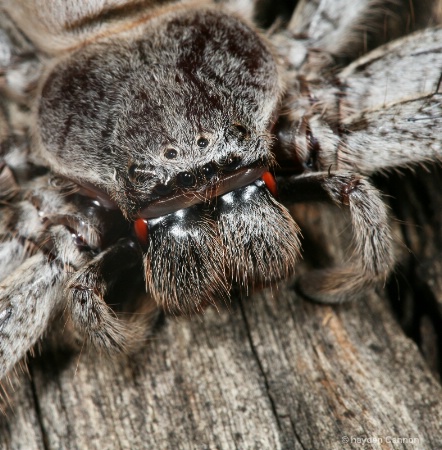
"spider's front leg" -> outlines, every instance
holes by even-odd
[[[157,305],[145,294],[145,283],[142,271],[143,263],[142,254],[137,243],[130,238],[122,238],[114,244],[100,253],[73,275],[66,286],[66,294],[68,298],[68,310],[74,326],[88,341],[98,349],[103,350],[110,354],[120,351],[131,352],[142,345],[145,341],[158,313]],[[129,312],[123,309],[117,312],[118,306],[124,306],[124,301],[128,298],[132,299],[129,306],[133,307]]]
[[[45,254],[38,253],[29,258],[7,277],[3,280],[0,289],[0,380],[4,377],[25,355],[45,332],[54,316],[62,309],[62,293],[60,287],[66,275],[62,267],[55,261],[50,262]]]
[[[436,23],[438,16],[436,2],[413,2],[406,0],[385,0],[381,1],[363,0],[321,0],[313,2],[309,0],[299,0],[284,31],[275,26],[276,33],[271,38],[280,52],[289,63],[291,68],[309,80],[320,74],[335,73],[337,65],[352,61],[359,56],[380,45],[418,29],[429,26],[429,16]],[[292,83],[294,79],[288,79],[288,84]]]
[[[56,315],[61,312],[64,304],[63,298],[63,285],[71,273],[79,269],[90,257],[87,253],[79,251],[79,247],[73,239],[71,230],[66,226],[53,223],[50,218],[56,216],[72,216],[72,209],[59,192],[49,187],[47,176],[26,181],[22,180],[21,188],[15,197],[2,204],[0,211],[0,220],[1,238],[0,251],[5,258],[1,265],[0,302],[0,380],[4,377],[25,355],[43,335]],[[13,184],[13,173],[8,178]]]
[[[63,187],[48,175],[23,181],[17,194],[0,208],[0,255],[5,257],[0,266],[0,379],[6,375],[38,341],[52,323],[54,318],[64,311],[68,313],[76,329],[82,333],[82,337],[102,348],[128,349],[137,338],[141,343],[152,318],[152,314],[127,314],[128,320],[122,320],[105,301],[123,303],[118,296],[124,299],[136,293],[144,292],[144,284],[141,273],[137,284],[132,272],[135,264],[141,264],[136,248],[121,241],[106,241],[113,233],[126,232],[128,225],[124,219],[107,221],[108,237],[102,228],[104,209],[96,206],[94,201],[70,192],[72,184],[68,183]],[[3,166],[3,186],[17,187],[12,170],[7,166]],[[149,308],[153,303],[146,303],[142,312]],[[124,283],[130,273],[130,282]]]
[[[339,76],[339,80],[346,89],[340,105],[341,127],[341,139],[335,153],[324,159],[323,163],[369,175],[376,172],[384,172],[393,168],[427,163],[440,162],[442,158],[442,147],[440,141],[442,130],[442,61],[440,56],[442,49],[442,27],[425,30],[386,45],[351,64]]]
[[[62,261],[52,253],[40,251],[29,257],[6,277],[2,281],[0,287],[0,380],[4,377],[25,355],[45,332],[53,319],[61,310],[63,306],[62,285],[67,276],[66,270],[68,265],[82,264],[74,245],[70,245],[72,239],[69,232],[63,227],[55,227],[51,232],[51,239],[63,246],[63,250],[74,257]]]
[[[97,348],[112,353],[119,351],[131,351],[142,344],[150,330],[157,311],[154,303],[147,298],[142,269],[143,261],[140,247],[131,236],[130,225],[117,209],[105,207],[97,194],[90,198],[77,192],[78,187],[60,178],[54,178],[52,182],[57,186],[59,196],[66,201],[64,208],[48,213],[42,205],[40,213],[48,223],[48,228],[61,225],[70,232],[77,253],[83,256],[83,263],[72,269],[64,284],[63,298],[67,299],[66,310],[74,328],[79,332],[80,338],[86,340]],[[65,253],[60,249],[57,254],[61,254],[62,261],[67,260],[72,256],[69,252]]]
[[[301,185],[307,185],[306,192],[312,194],[316,192],[313,181],[337,204],[349,205],[360,262],[350,269],[339,269],[312,274],[300,282],[301,289],[307,296],[322,301],[343,301],[353,291],[386,276],[393,266],[388,217],[378,191],[372,187],[364,177],[374,173],[418,163],[440,162],[442,155],[440,136],[442,132],[442,96],[440,92],[442,66],[440,60],[442,28],[426,30],[387,45],[356,61],[333,79],[308,83],[304,80],[303,93],[291,93],[286,105],[287,109],[297,111],[297,105],[304,104],[304,109],[280,120],[276,130],[279,142],[275,150],[278,158],[286,168],[287,156],[294,172],[300,174],[282,182],[286,202]]]
[[[380,192],[370,184],[366,178],[349,172],[320,172],[286,178],[279,178],[278,189],[280,200],[287,203],[296,201],[319,200],[330,200],[339,206],[348,207],[350,211],[356,249],[348,264],[341,266],[311,271],[298,279],[297,285],[302,294],[313,300],[325,303],[341,303],[352,299],[359,290],[375,285],[383,281],[393,268],[394,262],[391,233],[388,223],[388,215],[385,204],[382,200]]]

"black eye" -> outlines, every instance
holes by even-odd
[[[178,175],[178,183],[183,186],[188,187],[192,186],[195,184],[196,180],[195,176],[190,172],[183,172]]]
[[[201,168],[201,172],[203,176],[205,179],[209,179],[212,178],[216,171],[215,172],[215,168],[213,164],[210,163],[205,165]]]
[[[168,159],[174,159],[176,158],[178,154],[177,150],[173,148],[168,148],[164,153],[165,157]]]
[[[201,137],[197,140],[197,144],[200,148],[204,148],[207,147],[209,143],[208,139],[204,138],[205,137]]]
[[[247,128],[240,124],[233,124],[233,130],[235,135],[241,140],[247,138],[249,135]]]

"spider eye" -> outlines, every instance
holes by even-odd
[[[178,181],[182,186],[189,187],[193,186],[195,184],[196,180],[195,176],[190,172],[183,172],[178,175]]]
[[[261,177],[271,194],[275,197],[277,196],[277,186],[276,181],[273,175],[269,172],[265,172]]]
[[[201,168],[201,172],[203,176],[205,179],[209,179],[213,177],[213,176],[216,172],[215,168],[213,164],[210,163],[205,165]]]
[[[168,148],[170,149],[165,150],[164,155],[167,159],[174,159],[178,156],[178,152],[177,150],[173,148]]]
[[[134,223],[134,228],[135,234],[137,238],[141,245],[147,245],[148,241],[148,225],[147,220],[143,219],[137,219]]]
[[[236,137],[240,140],[242,140],[248,137],[249,135],[247,128],[240,124],[233,124],[233,131]]]
[[[197,140],[197,144],[200,148],[204,148],[207,147],[209,143],[208,139],[204,138],[205,137],[201,137]]]

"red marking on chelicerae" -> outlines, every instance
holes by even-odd
[[[273,196],[276,197],[277,195],[277,186],[276,181],[273,175],[269,172],[265,172],[262,176],[262,179]]]
[[[134,228],[136,236],[139,242],[143,245],[147,245],[148,241],[148,224],[146,219],[145,219],[139,218],[141,219],[137,219],[134,223]]]

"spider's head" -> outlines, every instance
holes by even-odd
[[[266,42],[253,30],[239,20],[213,9],[179,10],[155,17],[128,32],[117,34],[82,47],[61,61],[51,70],[43,84],[37,119],[37,134],[41,153],[54,171],[87,186],[102,190],[116,203],[126,217],[133,220],[152,202],[162,195],[181,190],[200,192],[207,183],[212,184],[227,173],[253,166],[268,166],[271,162],[268,131],[273,121],[279,100],[281,88],[277,66]]]
[[[270,197],[258,181],[272,161],[268,131],[274,120],[282,89],[277,64],[265,39],[238,19],[212,8],[183,8],[154,17],[128,31],[99,40],[80,49],[56,65],[44,81],[38,110],[37,133],[41,153],[55,171],[78,182],[82,186],[104,197],[117,206],[129,220],[151,219],[153,234],[147,249],[146,270],[150,289],[160,301],[168,297],[179,310],[198,309],[205,299],[226,295],[232,284],[244,286],[282,278],[291,273],[299,245],[296,236],[297,228],[287,212]],[[243,249],[237,253],[225,251],[226,245]]]

